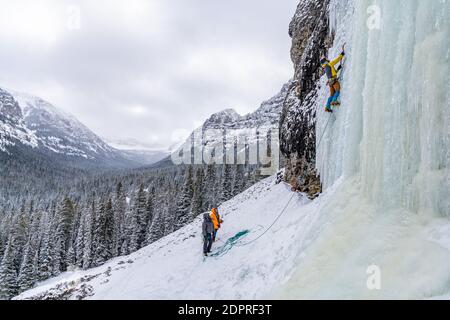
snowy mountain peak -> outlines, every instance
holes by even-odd
[[[23,145],[34,148],[38,146],[38,139],[34,132],[28,128],[23,118],[22,111],[18,103],[10,93],[0,88],[0,152],[10,153],[9,149],[17,145]]]
[[[13,148],[18,147],[31,147],[41,153],[46,155],[50,158],[73,162],[82,161],[93,161],[110,165],[115,164],[122,166],[139,165],[135,160],[110,146],[69,113],[65,112],[39,97],[10,90],[0,89],[0,152],[14,153]]]
[[[240,120],[241,116],[233,109],[230,108],[214,114],[205,122],[204,127],[207,128],[218,128],[228,124],[231,124],[235,122]]]
[[[12,95],[6,91],[0,88],[0,116],[4,119],[9,119],[13,121],[17,121],[22,118],[22,112],[19,106],[19,105]]]

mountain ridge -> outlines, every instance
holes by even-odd
[[[124,152],[113,147],[108,144],[74,116],[58,108],[41,98],[27,93],[23,93],[13,90],[0,88],[0,151],[13,156],[14,151],[12,147],[26,148],[31,155],[38,151],[61,165],[67,165],[85,168],[94,167],[117,168],[134,168],[150,164],[144,155]]]

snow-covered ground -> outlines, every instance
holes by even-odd
[[[83,272],[67,273],[23,294],[18,298],[163,299],[260,299],[267,298],[290,299],[450,299],[450,164],[450,114],[447,110],[449,98],[449,63],[450,1],[332,0],[334,27],[337,35],[330,55],[336,56],[347,41],[347,63],[344,71],[342,105],[327,126],[330,115],[320,112],[318,122],[318,139],[327,127],[322,144],[318,143],[317,165],[326,192],[313,202],[297,194],[275,226],[260,239],[246,246],[234,246],[222,256],[202,259],[201,219],[129,257],[116,259],[99,268]],[[268,178],[220,207],[225,221],[216,250],[239,232],[250,230],[250,234],[242,239],[243,243],[256,239],[277,217],[293,194],[285,184],[275,185],[275,178]],[[369,8],[379,9],[383,15],[378,25],[367,28]],[[328,93],[326,87],[317,103],[318,109],[322,109]]]
[[[373,213],[370,206],[356,207],[361,201],[345,202],[354,195],[355,189],[338,183],[318,200],[311,202],[300,194],[292,194],[289,187],[284,184],[275,185],[275,178],[268,178],[220,207],[225,222],[214,248],[215,253],[231,238],[241,231],[252,231],[221,257],[202,258],[201,219],[130,256],[115,259],[103,266],[92,270],[69,272],[41,284],[36,288],[22,294],[18,299],[43,299],[47,298],[68,299],[248,299],[285,298],[289,299],[306,298],[406,298],[417,299],[439,297],[450,291],[450,241],[444,234],[450,223],[436,219],[425,221],[406,212],[381,216]],[[380,266],[382,279],[382,290],[370,291],[367,287],[367,268],[374,264]],[[247,246],[240,246],[258,237],[277,217],[293,195],[292,200],[284,213],[271,230],[257,241]]]
[[[116,259],[102,267],[86,271],[68,272],[55,279],[42,284],[37,288],[23,294],[18,298],[42,298],[41,293],[49,293],[57,297],[62,292],[76,288],[69,296],[74,299],[82,291],[92,292],[91,299],[231,299],[258,298],[269,296],[272,288],[287,278],[294,267],[298,250],[294,250],[298,243],[307,240],[304,230],[298,229],[299,223],[306,229],[312,227],[316,219],[312,210],[316,205],[312,204],[304,197],[296,194],[285,214],[268,234],[252,245],[241,247],[235,247],[222,257],[210,257],[205,260],[202,255],[201,217],[190,225],[142,250],[127,257]],[[275,185],[274,178],[269,178],[225,204],[220,209],[225,221],[213,250],[220,248],[227,240],[241,231],[250,230],[250,234],[242,239],[243,243],[254,239],[269,225],[285,206],[292,195],[285,184]],[[93,278],[87,282],[81,279]]]

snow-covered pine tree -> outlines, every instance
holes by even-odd
[[[83,266],[82,266],[84,270],[88,269],[92,266],[93,262],[93,254],[92,250],[93,246],[93,242],[92,231],[94,223],[94,216],[96,208],[95,205],[95,200],[92,200],[91,207],[86,211],[84,224],[85,224],[83,240],[84,240],[83,251]]]
[[[148,240],[148,235],[149,229],[153,221],[154,217],[155,206],[156,196],[156,192],[154,187],[152,187],[148,195],[146,205],[146,215],[147,213],[146,221],[145,240],[144,238],[143,246],[149,245]]]
[[[33,287],[36,282],[36,273],[35,275],[36,266],[34,265],[35,259],[34,261],[35,255],[31,241],[28,241],[25,247],[24,255],[17,280],[17,284],[20,291],[21,292],[25,291]]]
[[[66,262],[66,269],[69,270],[73,267],[76,266],[76,254],[74,245],[71,244],[66,254],[66,259],[65,264]]]
[[[194,216],[195,217],[207,210],[205,210],[204,191],[205,191],[204,180],[205,179],[204,175],[204,171],[202,167],[199,167],[196,173],[196,177],[194,187],[194,192],[192,204],[192,212]]]
[[[65,198],[59,210],[57,211],[55,219],[56,219],[56,229],[52,239],[53,245],[53,264],[54,262],[53,273],[54,275],[58,275],[59,273],[67,270],[67,265],[66,258],[72,237],[72,229],[74,220],[75,212],[73,204],[71,200],[67,198]]]
[[[102,265],[106,260],[105,256],[106,254],[106,249],[104,239],[104,234],[106,215],[106,205],[104,200],[99,200],[96,214],[96,218],[93,231],[94,238],[93,253],[93,265],[94,267]]]
[[[193,167],[189,166],[187,170],[184,185],[180,196],[178,202],[176,213],[176,219],[174,227],[176,231],[181,228],[187,224],[192,221],[191,208],[192,210],[192,201],[194,193],[193,172]]]
[[[225,166],[224,164],[223,174],[220,203],[221,202],[222,203],[232,198],[233,177],[232,172],[232,166],[228,164],[226,164]]]
[[[166,200],[166,203],[162,209],[163,212],[164,222],[163,232],[165,236],[174,232],[177,220],[177,216],[173,213],[175,213],[177,209],[177,204],[169,199],[170,200]]]
[[[106,218],[104,234],[104,239],[107,252],[106,256],[108,260],[112,258],[114,256],[113,251],[114,229],[114,215],[113,204],[112,199],[108,199],[108,201],[106,205]]]
[[[123,231],[122,233],[123,239],[120,251],[122,256],[123,255],[127,255],[131,252],[129,251],[130,245],[130,241],[132,234],[132,225],[131,227],[132,222],[132,218],[133,214],[131,208],[128,206],[125,213],[125,217],[123,225]]]
[[[81,211],[79,208],[79,205],[74,203],[74,220],[72,224],[70,235],[70,238],[68,246],[69,248],[67,253],[66,264],[67,262],[67,267],[74,267],[78,266],[77,259],[77,243],[78,231],[80,228],[81,220],[82,216]]]
[[[246,183],[245,178],[245,169],[244,165],[240,164],[239,164],[235,166],[236,173],[235,171],[235,176],[233,181],[232,196],[236,196],[241,193],[245,190]]]
[[[39,279],[39,252],[36,248],[35,253],[33,259],[33,272],[35,279],[36,283]]]
[[[127,254],[137,251],[139,248],[140,227],[139,224],[138,211],[136,207],[137,203],[135,201],[135,204],[133,208],[129,211],[129,222],[127,228],[127,241],[128,243]]]
[[[214,164],[209,164],[207,168],[206,178],[205,185],[205,205],[206,211],[210,210],[212,207],[217,206],[218,199],[217,194],[217,185],[218,187],[217,179],[217,175],[216,168]]]
[[[147,243],[150,244],[164,237],[164,214],[163,209],[159,209],[155,214],[155,216],[152,223],[149,228],[148,235]]]
[[[16,270],[19,270],[23,257],[24,249],[27,242],[28,236],[28,230],[30,222],[29,212],[26,212],[25,205],[23,204],[19,214],[15,216],[13,224],[13,239],[14,241],[13,246],[15,250],[14,263]]]
[[[114,202],[114,225],[113,248],[113,255],[118,257],[121,253],[121,249],[124,239],[124,231],[125,215],[127,207],[126,196],[124,191],[122,182],[119,182],[116,188],[116,192]]]
[[[14,258],[15,254],[14,249],[14,241],[12,236],[11,236],[6,247],[5,252],[0,265],[0,299],[10,299],[17,295],[18,291],[17,280],[17,274],[16,269],[14,263]]]
[[[82,268],[83,266],[84,247],[85,243],[86,218],[85,214],[86,212],[86,208],[81,209],[79,228],[78,226],[77,233],[75,243],[75,263],[77,267]]]
[[[50,236],[52,231],[50,218],[48,213],[44,213],[41,225],[43,230],[41,245],[39,252],[38,266],[38,279],[42,281],[47,279],[52,276],[53,272],[53,265],[52,254],[51,249],[52,251]]]
[[[137,233],[137,249],[141,249],[146,239],[146,235],[148,227],[147,199],[145,190],[143,184],[141,184],[137,193],[136,197],[134,211],[135,209],[135,214],[137,218],[137,228],[133,231]]]
[[[113,217],[112,200],[108,199],[107,201],[101,200],[97,216],[97,219],[94,232],[96,235],[97,242],[96,243],[94,257],[94,266],[100,266],[108,260],[112,258],[112,245],[114,224]]]

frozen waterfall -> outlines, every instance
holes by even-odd
[[[336,33],[335,45],[329,56],[337,56],[343,43],[347,41],[347,60],[343,76],[342,105],[332,117],[318,150],[317,166],[326,190],[340,178],[347,179],[356,177],[360,183],[361,196],[367,198],[382,210],[401,207],[415,213],[450,216],[450,178],[448,169],[450,164],[450,71],[449,64],[450,0],[367,0],[349,1],[336,0],[331,3],[331,23]],[[319,139],[331,115],[320,113],[317,129]],[[322,111],[327,92],[325,87],[318,108]]]
[[[320,235],[310,247],[302,252],[296,270],[276,296],[281,298],[332,299],[421,299],[450,296],[450,220],[450,191],[449,168],[450,164],[449,59],[449,36],[450,0],[331,0],[330,24],[335,35],[334,46],[329,53],[330,59],[338,55],[343,43],[347,43],[347,59],[342,77],[342,106],[331,115],[324,112],[328,91],[323,78],[320,98],[317,102],[318,115],[317,134],[317,165],[324,187],[324,193],[319,199],[320,207],[316,213],[317,218],[327,222],[322,228]],[[371,267],[379,271],[380,288],[373,289],[368,284]]]

